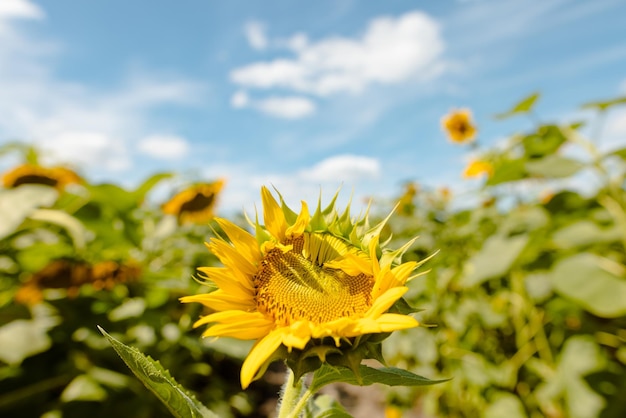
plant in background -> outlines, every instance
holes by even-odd
[[[29,163],[25,163],[4,173],[2,177],[2,182],[5,188],[14,188],[24,184],[38,184],[50,186],[62,191],[67,185],[83,182],[79,175],[69,168],[60,166],[54,167],[44,167],[37,164]]]
[[[224,186],[225,182],[222,178],[210,183],[203,183],[194,185],[176,194],[167,202],[162,205],[162,209],[164,213],[177,216],[180,223],[191,223],[206,224],[214,217],[216,204],[220,193]]]
[[[477,133],[477,129],[472,120],[472,115],[470,109],[457,109],[452,111],[443,117],[442,116],[441,123],[442,127],[452,142],[460,144],[470,143],[474,141]]]

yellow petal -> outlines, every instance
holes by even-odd
[[[418,263],[412,261],[410,262],[406,262],[396,267],[391,270],[392,273],[400,283],[405,284],[411,274],[416,268]]]
[[[407,287],[402,286],[389,289],[377,298],[372,305],[365,315],[366,317],[373,318],[377,318],[385,312],[399,299],[408,291]]]
[[[252,265],[256,265],[259,261],[261,257],[258,244],[255,237],[240,227],[229,221],[221,218],[215,218],[216,222],[220,225],[221,229],[227,234],[232,243],[239,253],[247,259]]]
[[[264,362],[278,349],[281,344],[284,330],[282,329],[276,329],[268,334],[262,339],[256,342],[242,365],[240,376],[242,387],[245,390],[253,380],[257,372]]]
[[[306,201],[301,201],[302,207],[301,211],[296,220],[294,224],[286,229],[286,237],[295,237],[301,235],[310,221],[310,215]]]
[[[232,291],[239,293],[243,292],[244,297],[252,297],[254,293],[254,286],[251,280],[246,276],[240,274],[236,274],[230,269],[218,267],[201,267],[197,270],[203,273],[221,289],[228,293]]]
[[[236,296],[234,297],[228,294],[220,289],[207,294],[203,294],[188,296],[180,298],[180,301],[184,303],[197,302],[203,304],[203,305],[216,311],[223,311],[234,310],[251,311],[257,308],[253,298],[243,299]]]
[[[213,238],[208,245],[210,251],[217,256],[224,265],[231,268],[233,270],[237,270],[247,275],[252,276],[256,273],[257,269],[256,266],[249,261],[232,245],[220,239]]]
[[[323,266],[334,269],[339,269],[352,276],[356,276],[362,273],[371,276],[373,276],[372,262],[369,260],[354,254],[348,253],[340,258],[326,262]]]
[[[306,321],[298,321],[289,327],[287,332],[283,335],[282,343],[290,349],[292,348],[303,349],[309,341],[311,337],[311,329]]]
[[[281,242],[284,242],[286,231],[288,226],[283,212],[277,202],[266,187],[262,187],[261,191],[263,207],[265,227],[271,234]]]

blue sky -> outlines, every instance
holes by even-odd
[[[469,152],[448,142],[440,128],[440,117],[453,108],[468,107],[473,111],[482,144],[489,145],[530,126],[527,120],[494,121],[492,117],[535,90],[543,93],[537,109],[545,120],[562,120],[577,116],[577,106],[591,100],[610,98],[626,93],[626,2],[613,0],[532,0],[350,1],[216,1],[114,0],[85,2],[76,0],[0,0],[0,143],[17,139],[38,144],[49,162],[70,162],[93,181],[114,181],[131,186],[152,173],[169,170],[179,173],[174,185],[223,177],[228,181],[221,202],[223,210],[237,210],[259,201],[258,191],[261,184],[275,184],[290,202],[315,199],[321,187],[327,197],[342,183],[346,195],[388,198],[398,194],[404,181],[414,180],[431,187],[447,185],[459,190],[470,187],[459,178]],[[605,133],[614,143],[626,137],[626,113],[617,111],[608,119]],[[0,169],[15,162],[4,157]]]

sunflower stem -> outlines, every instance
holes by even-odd
[[[277,418],[288,418],[297,417],[303,405],[300,405],[303,389],[302,379],[298,379],[296,383],[294,374],[292,370],[288,367],[288,377],[286,382],[285,382],[281,391],[278,406],[278,413]]]

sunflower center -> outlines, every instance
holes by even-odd
[[[270,316],[280,325],[287,325],[298,320],[308,320],[318,324],[345,317],[351,317],[365,313],[371,305],[371,292],[373,285],[373,278],[365,274],[353,276],[341,270],[324,267],[323,261],[318,258],[309,259],[302,254],[302,245],[303,237],[298,237],[292,244],[294,249],[285,252],[277,248],[270,250],[261,261],[261,265],[253,280],[257,291],[256,300],[258,310]]]
[[[180,212],[197,212],[205,209],[213,203],[215,196],[214,194],[208,194],[198,193],[190,200],[186,202],[181,205]]]
[[[55,187],[58,183],[58,179],[50,177],[43,175],[30,174],[21,176],[14,181],[13,187],[17,187],[23,184],[41,184],[50,186]]]

